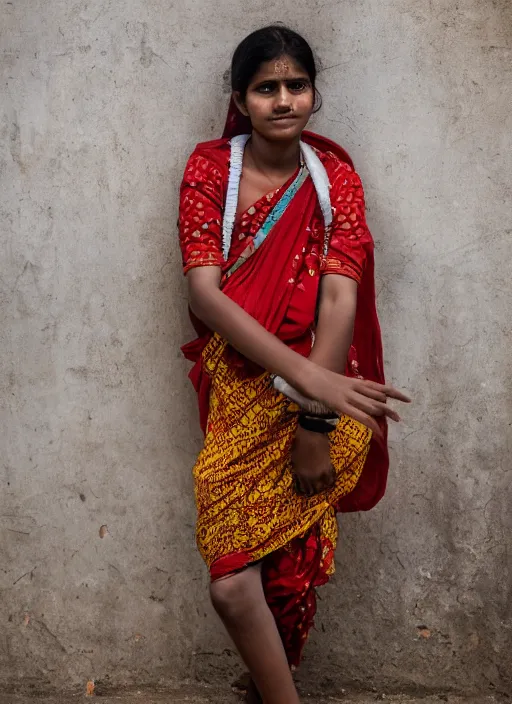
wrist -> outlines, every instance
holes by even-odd
[[[315,363],[311,362],[308,358],[297,355],[299,357],[286,373],[281,375],[287,382],[303,395],[312,398],[313,389],[315,388],[315,380],[317,377],[317,373],[320,369]]]
[[[303,395],[316,400],[322,401],[324,397],[324,393],[331,385],[328,377],[331,375],[328,370],[309,360],[305,360],[308,362],[308,366],[300,370],[297,380],[297,387]]]
[[[339,417],[335,416],[329,420],[322,417],[309,415],[305,413],[300,413],[298,419],[298,427],[310,433],[316,434],[325,435],[331,432],[335,429]]]

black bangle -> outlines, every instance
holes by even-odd
[[[335,429],[335,425],[320,417],[310,416],[302,414],[299,414],[298,421],[298,425],[302,428],[311,432],[326,434]]]

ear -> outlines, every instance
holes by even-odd
[[[245,102],[241,97],[241,95],[239,91],[234,91],[233,93],[233,97],[235,104],[238,109],[245,117],[249,117],[249,114],[245,106]]]

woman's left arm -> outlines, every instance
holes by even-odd
[[[315,340],[310,356],[310,360],[323,367],[341,374],[345,371],[349,349],[352,341],[357,302],[358,285],[356,281],[346,276],[334,274],[326,274],[321,281],[319,314]]]
[[[330,370],[342,374],[345,370],[349,351],[352,341],[357,304],[358,284],[362,278],[366,262],[367,250],[372,240],[366,223],[364,193],[360,178],[350,167],[333,157],[327,164],[331,186],[330,192],[333,214],[333,219],[327,255],[320,283],[320,303],[316,339],[310,358],[317,364]]]
[[[356,310],[358,285],[356,281],[343,275],[327,274],[321,280],[319,315],[314,345],[310,354],[310,360],[323,367],[340,374],[345,371],[348,353],[352,340]],[[292,465],[302,491],[305,495],[313,495],[333,486],[335,481],[335,474],[331,464],[330,453],[330,444],[327,435],[311,432],[298,426],[292,452]]]

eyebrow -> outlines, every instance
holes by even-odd
[[[311,79],[305,73],[304,75],[288,76],[285,78],[278,78],[274,76],[264,79],[260,80],[252,85],[255,87],[271,83],[285,82],[287,83],[300,81],[307,82],[311,82]]]

